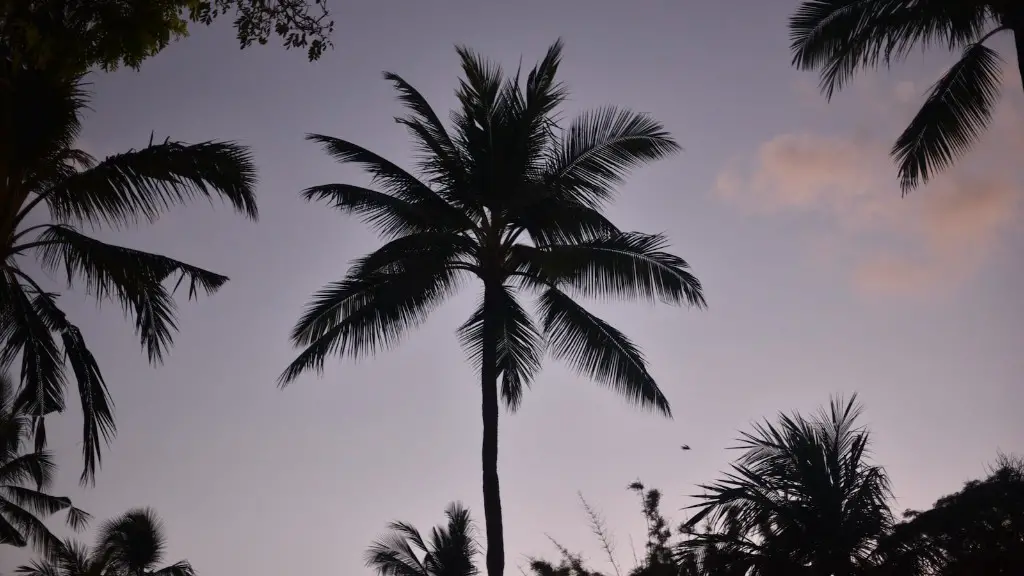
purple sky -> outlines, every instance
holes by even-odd
[[[220,294],[182,307],[178,344],[162,368],[149,368],[116,304],[100,310],[80,293],[64,297],[66,309],[83,326],[113,391],[120,431],[92,490],[78,489],[78,420],[74,412],[53,423],[50,436],[63,466],[59,488],[100,520],[139,505],[153,505],[167,522],[171,560],[189,558],[202,575],[361,574],[363,548],[394,518],[425,528],[441,520],[446,503],[461,498],[481,520],[478,383],[452,333],[474,305],[476,293],[467,290],[395,350],[361,362],[330,361],[325,378],[307,377],[282,392],[274,380],[293,355],[286,336],[307,297],[377,243],[359,221],[298,199],[302,187],[331,182],[364,182],[362,174],[335,164],[301,136],[310,131],[345,137],[404,164],[411,153],[406,133],[391,120],[400,110],[380,71],[401,73],[443,112],[451,107],[458,69],[453,44],[464,43],[510,67],[534,62],[559,35],[567,42],[562,74],[573,93],[568,112],[605,104],[625,105],[660,118],[686,149],[683,155],[638,172],[610,213],[623,228],[665,233],[706,285],[710,309],[704,312],[637,305],[593,306],[642,345],[677,414],[673,422],[633,410],[610,393],[549,362],[517,414],[502,421],[500,463],[510,570],[530,555],[555,556],[545,533],[603,565],[575,491],[605,513],[617,537],[620,561],[630,566],[629,535],[640,547],[644,533],[637,501],[623,488],[638,477],[666,492],[666,508],[678,521],[696,482],[712,480],[734,455],[724,450],[750,421],[784,410],[813,410],[836,394],[859,392],[875,437],[875,455],[891,472],[899,508],[921,507],[983,472],[998,450],[1024,452],[1023,266],[1019,159],[1024,148],[1024,113],[1019,82],[1012,74],[995,129],[968,160],[928,188],[901,201],[885,151],[949,58],[935,53],[886,74],[864,76],[829,105],[815,91],[816,76],[790,69],[785,21],[795,1],[744,2],[742,10],[718,2],[524,1],[504,3],[469,1],[335,3],[336,49],[314,64],[275,45],[239,51],[228,25],[200,30],[146,63],[142,71],[99,75],[82,145],[97,156],[145,145],[151,135],[187,140],[238,139],[253,146],[261,172],[259,224],[198,203],[141,230],[102,233],[104,238],[160,251],[232,277]],[[17,560],[5,549],[0,571]]]

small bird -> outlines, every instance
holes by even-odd
[[[682,450],[687,451],[691,449],[689,445],[685,444],[681,446],[681,448]]]

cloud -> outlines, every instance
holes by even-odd
[[[895,136],[893,126],[904,127],[922,100],[913,82],[901,82],[889,87],[877,86],[877,95],[865,104],[871,115],[854,134],[835,135],[807,132],[781,134],[761,144],[749,160],[724,169],[716,181],[716,194],[739,208],[765,216],[789,213],[810,213],[825,220],[831,236],[827,241],[842,244],[845,261],[838,262],[847,269],[856,288],[871,292],[916,294],[936,289],[945,290],[973,275],[998,247],[1002,235],[1017,219],[1022,190],[1019,163],[1024,154],[1024,115],[1019,85],[1009,82],[990,129],[972,152],[951,169],[942,173],[927,186],[901,199],[895,167],[888,153]],[[826,240],[819,236],[812,240],[812,247]]]

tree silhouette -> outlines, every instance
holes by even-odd
[[[754,432],[742,434],[740,446],[744,454],[721,481],[701,486],[707,493],[695,497],[702,501],[693,507],[698,511],[684,526],[691,530],[707,519],[713,528],[712,532],[697,534],[682,547],[713,553],[731,574],[766,576],[781,574],[819,576],[868,574],[878,563],[876,552],[878,541],[890,533],[894,520],[889,508],[889,482],[884,470],[868,461],[869,432],[855,424],[861,410],[855,395],[847,404],[835,399],[829,409],[809,419],[799,415],[780,415],[778,423],[765,422],[755,426]]]
[[[1024,81],[1024,2],[999,0],[804,0],[789,21],[794,65],[801,69],[820,70],[821,88],[829,98],[852,78],[859,69],[872,68],[901,60],[918,47],[929,48],[938,45],[961,53],[960,59],[932,87],[923,106],[895,143],[891,153],[898,164],[901,183],[904,193],[922,184],[966,153],[988,125],[998,98],[1002,72],[999,54],[984,43],[999,33],[1011,33],[1014,37],[1020,74]]]
[[[83,234],[82,226],[117,228],[143,221],[153,222],[172,206],[196,199],[220,197],[249,218],[256,219],[255,170],[247,150],[235,143],[209,142],[190,144],[166,140],[97,161],[87,153],[74,147],[81,128],[81,114],[89,102],[79,77],[70,82],[33,69],[12,69],[8,61],[0,90],[0,160],[7,177],[0,182],[0,368],[20,360],[20,390],[16,404],[36,417],[35,436],[38,450],[45,446],[44,416],[64,410],[69,365],[76,381],[83,414],[82,448],[84,460],[83,483],[93,479],[100,461],[102,444],[111,439],[115,431],[113,408],[102,373],[81,331],[59,307],[56,294],[43,288],[30,262],[66,278],[68,287],[81,286],[99,301],[116,301],[131,321],[151,362],[160,363],[176,332],[174,290],[183,284],[190,298],[215,291],[227,281],[227,277],[163,256],[103,242]]]
[[[74,507],[69,498],[52,496],[48,492],[51,486],[56,469],[52,454],[46,451],[25,452],[31,431],[31,417],[15,405],[14,386],[7,374],[0,371],[0,545],[11,545],[17,547],[31,545],[44,556],[52,554],[60,545],[59,539],[51,533],[44,523],[42,518],[62,511],[66,513],[66,524],[77,531],[85,526],[89,518],[88,514]]]
[[[373,543],[366,553],[366,565],[376,571],[379,576],[476,576],[479,572],[475,565],[475,558],[479,553],[474,527],[469,511],[459,503],[451,503],[446,510],[447,525],[433,528],[428,538],[424,538],[416,528],[409,523],[398,521],[389,524],[389,533]]]
[[[330,45],[334,23],[328,16],[326,0],[16,0],[0,4],[0,53],[24,65],[72,74],[85,72],[94,68],[112,70],[122,66],[138,68],[143,61],[164,49],[172,42],[186,35],[191,24],[210,24],[217,18],[232,15],[238,41],[243,48],[255,43],[265,44],[276,35],[285,47],[305,49],[310,60],[318,59]]]
[[[1024,460],[1001,456],[988,478],[968,482],[962,490],[939,499],[932,508],[922,512],[908,511],[906,521],[896,526],[891,537],[887,539],[884,551],[892,568],[887,574],[933,574],[937,576],[968,576],[978,574],[996,576],[1018,574],[1024,564]]]
[[[545,348],[586,376],[614,389],[633,403],[670,415],[669,403],[654,380],[638,347],[625,335],[578,304],[574,297],[608,297],[704,306],[701,287],[684,260],[665,252],[664,236],[620,231],[601,212],[629,170],[675,153],[679,147],[659,123],[645,115],[612,107],[582,114],[561,130],[554,121],[568,90],[556,80],[563,45],[557,41],[527,77],[524,89],[518,76],[505,77],[501,68],[464,47],[458,49],[464,75],[457,92],[460,108],[452,113],[453,132],[449,133],[421,94],[398,75],[388,74],[409,114],[397,120],[413,134],[421,179],[359,145],[330,136],[308,135],[338,161],[358,164],[373,176],[374,190],[347,184],[328,184],[307,189],[302,196],[360,216],[388,241],[382,248],[354,262],[346,277],[323,288],[309,303],[291,334],[292,342],[303,350],[279,378],[283,386],[307,371],[322,372],[326,357],[334,355],[361,356],[391,346],[472,277],[484,288],[477,309],[457,332],[481,376],[483,432],[483,484],[488,576],[501,576],[505,564],[497,466],[499,395],[510,412],[519,407],[523,392],[538,372]],[[537,322],[521,303],[521,295],[537,294]]]
[[[188,561],[180,561],[168,566],[160,567],[166,548],[166,537],[162,523],[151,508],[131,509],[119,517],[104,522],[99,530],[96,544],[91,550],[82,544],[72,541],[64,541],[57,549],[53,558],[34,561],[17,569],[17,573],[27,576],[196,576]]]

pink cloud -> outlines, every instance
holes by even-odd
[[[870,292],[918,294],[936,289],[948,289],[976,272],[999,246],[1001,235],[1018,220],[1018,205],[1021,198],[1020,158],[1024,157],[1024,110],[1018,82],[1016,91],[1010,82],[990,128],[976,148],[956,165],[904,199],[900,197],[895,168],[888,154],[894,136],[893,126],[903,126],[919,104],[913,83],[903,82],[877,92],[885,96],[872,98],[869,107],[873,123],[862,124],[856,134],[838,136],[809,133],[781,134],[762,144],[745,167],[730,167],[722,172],[716,182],[716,193],[738,207],[764,215],[797,211],[815,213],[831,222],[851,261],[846,263],[855,287]],[[821,244],[822,238],[815,238],[811,245]],[[873,113],[880,108],[888,110],[883,114]]]

